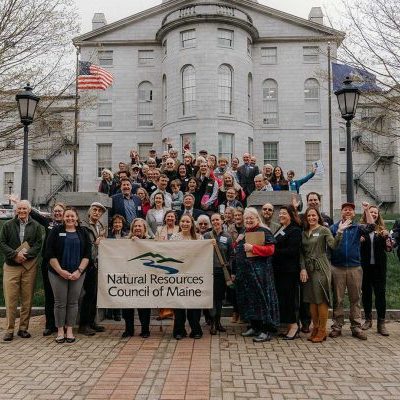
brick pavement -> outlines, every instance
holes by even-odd
[[[344,330],[344,336],[334,340],[329,338],[324,344],[312,344],[303,338],[288,342],[278,339],[262,344],[255,344],[248,338],[244,339],[240,335],[244,325],[228,324],[228,333],[211,337],[205,327],[205,334],[202,340],[185,339],[178,342],[171,338],[171,323],[164,324],[162,333],[157,321],[152,321],[151,337],[147,339],[137,337],[121,340],[122,324],[114,323],[106,324],[108,331],[91,338],[78,336],[79,340],[74,344],[57,345],[52,337],[41,337],[43,317],[34,317],[30,330],[33,336],[30,340],[16,337],[12,343],[0,342],[0,399],[72,399],[76,400],[93,399],[181,400],[307,399],[348,400],[361,399],[400,400],[400,323],[392,322],[387,325],[391,335],[388,339],[377,335],[374,330],[370,331],[367,341],[361,342],[351,337],[349,330]],[[4,318],[0,323],[4,326]]]

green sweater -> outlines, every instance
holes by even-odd
[[[5,223],[0,233],[0,250],[4,255],[6,264],[13,266],[18,266],[22,264],[17,263],[14,259],[18,252],[16,250],[21,244],[19,234],[20,229],[19,226],[19,219],[16,217]],[[29,217],[28,222],[25,228],[24,239],[23,241],[28,243],[30,247],[27,253],[27,258],[31,259],[37,257],[40,253],[43,242],[43,236],[40,224]]]

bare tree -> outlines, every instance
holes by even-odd
[[[52,104],[70,91],[75,79],[75,67],[74,48],[72,44],[72,39],[79,31],[78,19],[73,0],[0,0],[0,7],[0,150],[4,150],[8,142],[20,143],[22,131],[16,108],[15,94],[29,82],[34,89],[35,93],[41,96],[47,96],[45,101],[40,104],[35,120],[36,129],[31,130],[30,143],[45,141],[48,130],[41,131],[42,120],[51,125]],[[0,151],[0,164],[12,162],[9,152]],[[17,144],[14,157],[20,156]]]
[[[338,4],[340,16],[333,24],[346,33],[346,37],[338,53],[338,60],[342,62],[367,71],[375,75],[377,84],[382,88],[381,92],[366,93],[362,94],[373,107],[381,108],[395,120],[400,123],[400,2],[396,0],[340,0]],[[387,134],[396,134],[393,131]]]

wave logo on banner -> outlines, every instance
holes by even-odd
[[[128,262],[139,259],[143,262],[143,265],[147,267],[154,268],[165,271],[165,273],[169,275],[176,274],[180,271],[174,267],[167,265],[159,265],[167,262],[178,263],[184,264],[182,263],[184,262],[170,257],[164,257],[163,255],[156,253],[148,252],[128,260]]]

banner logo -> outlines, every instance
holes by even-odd
[[[179,273],[179,269],[168,265],[159,265],[165,263],[178,263],[183,264],[183,261],[178,260],[174,258],[169,257],[165,257],[162,255],[157,253],[147,252],[136,257],[129,259],[128,262],[138,259],[143,262],[143,266],[154,268],[164,271],[166,274],[170,275]]]

